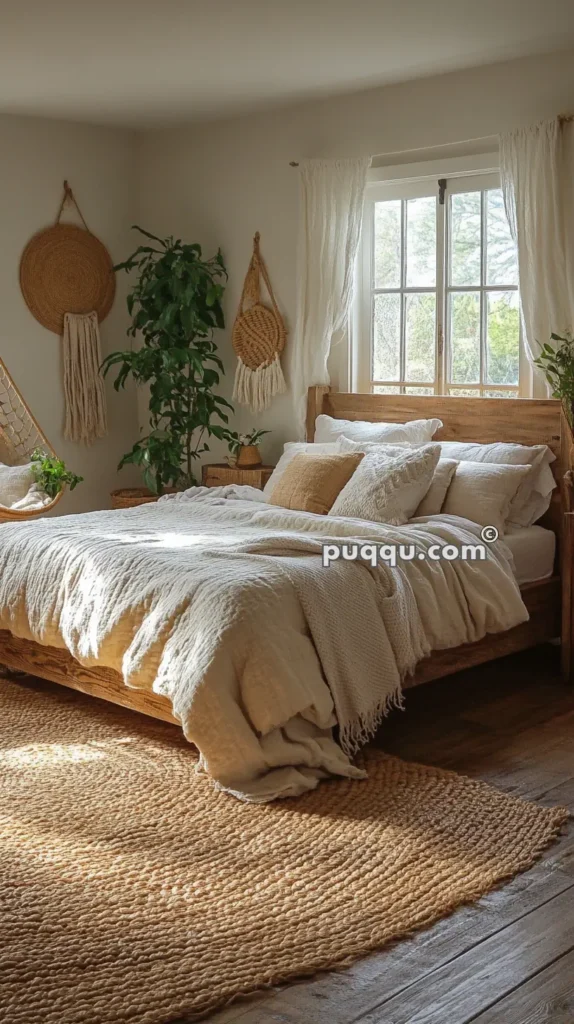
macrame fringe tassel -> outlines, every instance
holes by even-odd
[[[64,435],[66,439],[90,445],[107,433],[105,392],[102,377],[100,373],[101,357],[100,337],[97,314],[93,312],[85,315],[66,313],[64,319],[63,349],[65,406],[65,422]]]
[[[273,362],[265,366],[261,366],[254,370],[245,365],[239,357],[234,382],[233,399],[241,404],[249,406],[252,412],[257,413],[267,409],[273,397],[286,391],[286,385],[281,366],[279,355],[277,354]]]

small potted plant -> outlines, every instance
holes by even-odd
[[[78,484],[82,482],[83,478],[66,469],[65,463],[61,459],[47,453],[38,447],[33,452],[31,456],[32,469],[35,481],[41,491],[54,500],[67,485],[71,492]]]
[[[261,465],[262,460],[259,448],[259,444],[262,437],[270,431],[264,430],[258,430],[254,428],[249,432],[240,434],[230,431],[227,432],[228,447],[232,457],[235,459],[235,464],[240,468],[247,468]]]

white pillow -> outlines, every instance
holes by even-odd
[[[431,440],[435,432],[443,425],[441,419],[425,419],[410,421],[406,423],[392,423],[361,421],[353,421],[342,419],[335,419],[327,415],[321,414],[316,418],[315,429],[315,442],[320,443],[332,442],[343,436],[356,441],[381,442],[427,442]]]
[[[0,463],[0,507],[11,508],[26,497],[34,482],[34,476],[31,464],[16,466],[9,466]]]
[[[414,514],[416,516],[438,515],[441,511],[451,482],[457,466],[457,461],[453,459],[439,458],[429,489],[418,506]]]
[[[263,494],[264,498],[269,498],[273,490],[283,475],[290,461],[298,454],[303,453],[310,455],[339,454],[339,445],[335,442],[322,444],[301,442],[289,442],[284,445],[284,451],[263,490]]]
[[[408,449],[392,459],[380,451],[372,451],[366,454],[348,482],[339,494],[330,511],[330,515],[347,517],[402,526],[409,518],[404,507],[408,502],[405,498],[405,492],[409,493],[412,503],[412,488],[418,482],[424,491],[429,487],[439,456],[439,445],[426,445],[419,449]]]
[[[442,513],[462,517],[483,526],[495,526],[501,536],[504,532],[505,524],[511,504],[519,488],[532,471],[529,465],[512,465],[488,464],[469,461],[460,461],[457,466],[442,509]]]
[[[431,449],[434,459],[433,473],[429,475],[425,473],[415,473],[412,480],[403,484],[395,498],[407,519],[412,518],[430,486],[435,468],[438,462],[440,454],[440,445],[436,443],[421,445],[412,448],[406,446],[354,441],[346,437],[341,437],[338,443],[340,452],[363,452],[367,454],[377,454],[383,460],[393,460],[404,456],[407,451],[419,451]]]
[[[519,526],[530,526],[546,512],[550,504],[552,492],[556,485],[550,466],[556,457],[546,445],[526,446],[514,443],[498,442],[490,444],[482,444],[470,442],[444,442],[440,442],[442,456],[464,462],[512,465],[527,465],[531,467],[531,471],[521,483],[511,503],[506,525]]]

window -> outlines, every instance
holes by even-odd
[[[358,344],[356,382],[359,389],[381,393],[442,394],[481,397],[516,397],[526,389],[521,352],[516,250],[508,228],[498,176],[493,174],[450,178],[440,189],[436,179],[370,186],[366,202],[363,241],[360,336],[370,342]]]

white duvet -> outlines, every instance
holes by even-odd
[[[414,560],[393,567],[341,560],[323,568],[321,555],[323,543],[361,541],[414,543],[422,553],[435,543],[467,544],[479,541],[479,527],[454,517],[429,517],[399,528],[283,510],[263,503],[259,490],[229,487],[209,490],[201,488],[128,511],[101,512],[1,527],[0,536],[0,628],[49,646],[64,647],[84,665],[104,665],[121,672],[127,685],[167,695],[188,739],[200,749],[200,764],[221,788],[254,802],[299,794],[329,775],[363,777],[351,760],[352,753],[374,732],[389,706],[400,699],[401,680],[431,651],[477,640],[487,633],[506,630],[528,618],[503,544],[492,544],[487,562]],[[339,725],[339,743],[333,738],[333,726]]]

